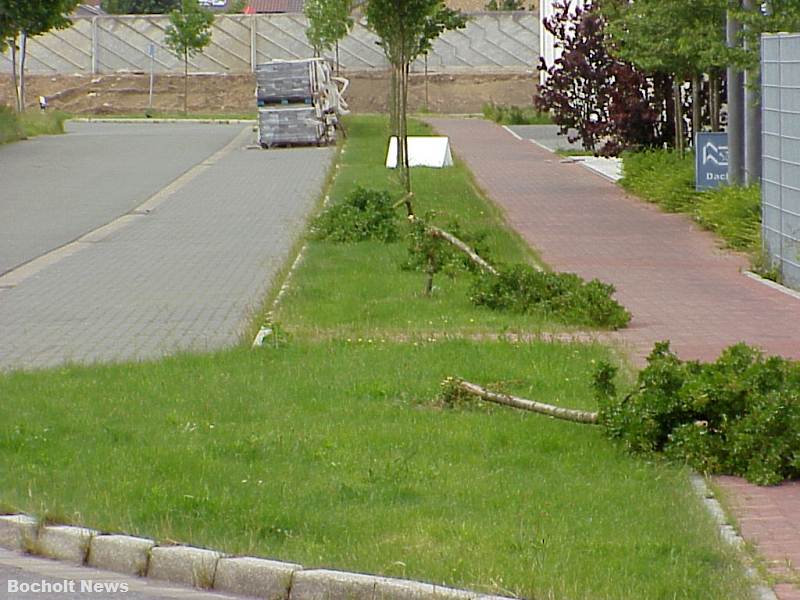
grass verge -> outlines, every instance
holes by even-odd
[[[463,293],[466,278],[439,277],[433,299],[422,298],[423,275],[399,270],[405,245],[366,243],[342,245],[311,241],[277,317],[290,335],[255,352],[243,347],[207,355],[184,355],[153,362],[0,374],[0,501],[6,510],[23,510],[51,520],[299,562],[304,564],[398,576],[528,598],[650,599],[665,598],[736,600],[749,597],[748,584],[733,552],[720,541],[713,522],[691,490],[684,468],[630,456],[604,437],[601,430],[501,408],[470,404],[449,410],[435,402],[441,379],[452,374],[542,401],[579,408],[596,408],[588,386],[595,363],[611,358],[609,349],[598,345],[529,343],[426,339],[424,332],[504,331],[558,325],[539,318],[509,315],[471,306]],[[437,211],[440,224],[457,217],[465,230],[485,229],[495,260],[534,261],[526,245],[502,226],[502,216],[482,198],[462,164],[446,170],[414,169],[418,212]],[[330,195],[335,202],[359,183],[398,192],[398,187],[382,166],[385,136],[382,118],[353,118]]]
[[[5,467],[0,473],[3,504],[57,520],[301,562],[308,566],[325,566],[420,579],[529,598],[745,598],[747,588],[735,561],[719,543],[710,519],[694,496],[683,469],[631,458],[605,439],[600,430],[503,409],[469,408],[448,411],[431,402],[444,375],[454,374],[500,384],[504,389],[551,402],[590,408],[593,403],[587,384],[593,362],[608,357],[604,347],[580,345],[447,342],[403,344],[364,342],[295,343],[253,352],[242,349],[204,356],[183,356],[149,364],[64,369],[34,374],[13,374],[0,377],[0,453]]]
[[[425,277],[421,272],[401,270],[401,264],[406,261],[408,242],[404,239],[394,243],[368,242],[346,245],[310,239],[303,267],[295,275],[293,284],[275,318],[295,334],[347,337],[367,337],[374,335],[475,333],[480,332],[532,332],[575,328],[545,315],[522,315],[495,311],[474,305],[468,298],[472,277],[465,272],[453,277],[443,274],[436,276],[433,297],[424,296]],[[499,209],[486,201],[475,185],[466,166],[457,161],[454,167],[445,169],[415,168],[412,175],[415,194],[415,206],[418,214],[434,213],[433,222],[447,228],[455,220],[465,233],[483,233],[492,260],[501,263],[536,262],[536,258],[524,241],[506,227]],[[394,174],[385,168],[385,118],[375,116],[351,119],[348,124],[350,135],[330,191],[331,202],[337,202],[358,185],[390,191],[396,198],[403,194]],[[414,121],[413,134],[431,133],[427,126]]]
[[[688,153],[683,157],[672,151],[660,150],[626,154],[623,158],[623,178],[620,182],[625,189],[672,212],[688,213],[702,226],[720,236],[729,248],[750,253],[755,259],[761,254],[761,209],[760,190],[758,186],[744,188],[729,186],[706,192],[696,192],[694,178],[694,156]]]
[[[28,111],[18,114],[6,106],[0,106],[0,144],[6,143],[41,135],[59,134],[64,133],[64,123],[69,116],[64,113],[57,111]]]

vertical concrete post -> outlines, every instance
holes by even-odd
[[[250,47],[251,55],[250,59],[251,65],[251,71],[255,73],[258,58],[257,49],[257,19],[258,15],[253,13],[250,17]]]
[[[96,16],[92,18],[91,35],[91,74],[97,74],[99,65],[98,52],[99,45],[98,34],[98,20],[100,17]]]
[[[744,80],[742,71],[733,66],[728,66],[727,70],[728,144],[729,151],[728,170],[728,182],[732,185],[740,185],[744,178],[744,93],[743,88]],[[741,25],[729,9],[727,16],[727,22],[726,31],[727,45],[732,48],[738,46],[741,29]]]
[[[761,179],[762,143],[761,90],[761,74],[759,65],[745,71],[744,80],[744,118],[745,126],[744,130],[745,144],[745,184],[750,185],[759,184]],[[753,0],[743,0],[743,9],[754,10]],[[745,38],[745,49],[751,49],[752,43]]]

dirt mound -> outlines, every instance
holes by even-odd
[[[30,106],[37,106],[38,96],[46,96],[51,107],[78,115],[99,114],[141,114],[149,107],[149,75],[140,73],[106,75],[81,75],[31,76],[27,78],[28,99]],[[474,73],[470,74],[430,74],[426,85],[424,75],[412,75],[409,102],[412,110],[425,110],[427,89],[427,111],[444,113],[479,113],[484,103],[527,105],[531,102],[536,83],[534,74],[499,73]],[[234,75],[189,75],[189,110],[196,113],[254,113],[255,77],[251,74]],[[388,77],[386,73],[354,73],[346,75],[352,80],[347,96],[351,109],[357,112],[376,112],[386,110],[388,97]],[[176,112],[183,108],[183,77],[178,75],[155,75],[152,108],[159,112]],[[0,104],[13,104],[13,88],[10,76],[0,78]]]

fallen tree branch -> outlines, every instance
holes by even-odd
[[[573,422],[589,424],[596,424],[598,420],[598,414],[594,412],[563,408],[548,404],[529,400],[514,396],[492,392],[476,384],[461,380],[456,380],[452,383],[464,391],[488,401],[520,409],[534,412]]]
[[[485,260],[477,254],[477,252],[460,239],[448,232],[435,226],[426,226],[426,231],[432,236],[444,240],[465,254],[475,264],[485,271],[495,275],[499,274],[495,268]]]

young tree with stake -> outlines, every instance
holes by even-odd
[[[184,114],[188,113],[188,69],[189,59],[202,51],[211,41],[211,27],[214,21],[214,16],[212,12],[200,7],[197,0],[182,0],[180,10],[176,10],[170,13],[170,24],[166,31],[165,43],[177,58],[182,59],[184,64]]]

